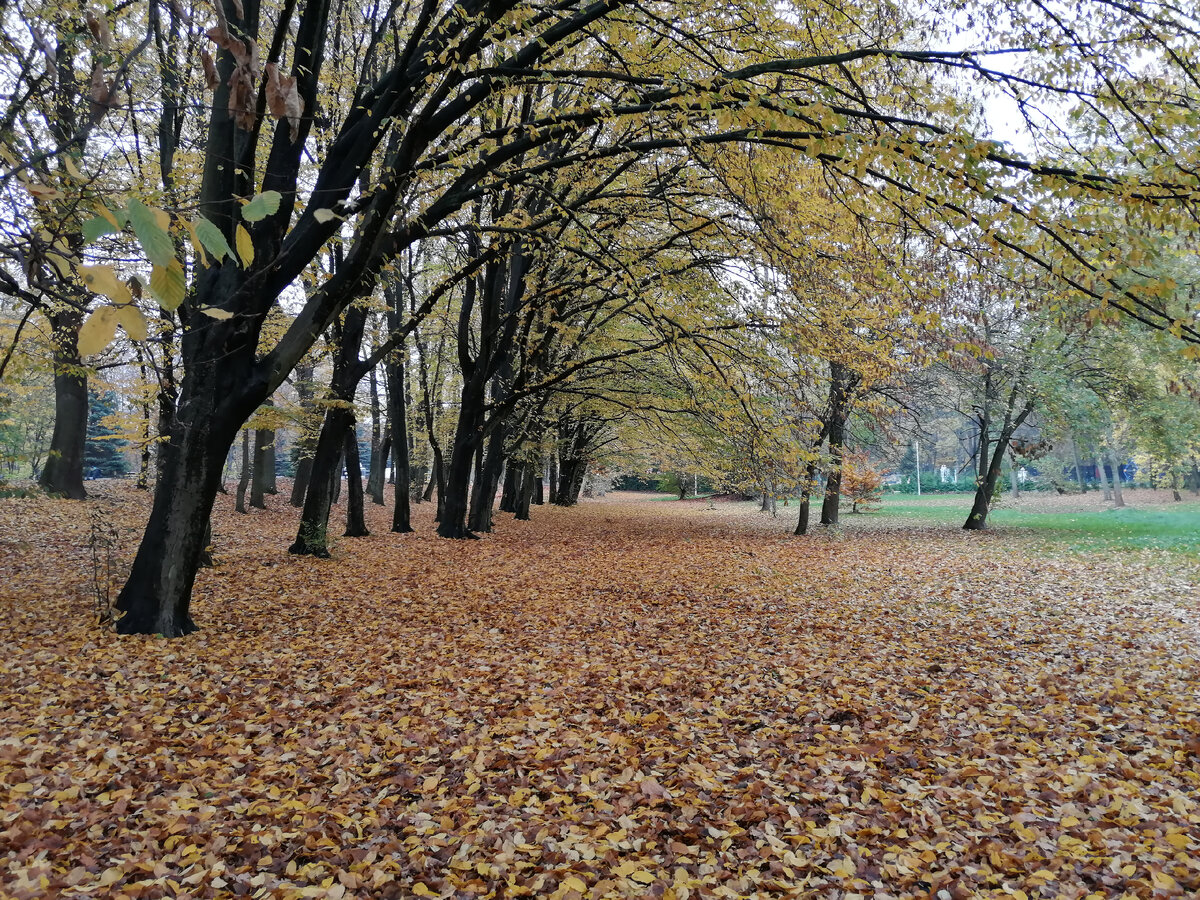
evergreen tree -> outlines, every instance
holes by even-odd
[[[117,394],[112,390],[102,393],[90,392],[88,427],[84,453],[84,472],[87,477],[119,477],[126,474],[127,468],[122,452],[127,444],[126,440],[110,437],[117,432],[101,422],[104,417],[114,414],[117,410]]]

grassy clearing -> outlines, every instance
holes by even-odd
[[[1055,550],[1131,552],[1146,550],[1162,550],[1200,557],[1200,502],[1189,500],[1178,503],[1128,506],[1120,509],[1097,505],[1100,501],[1076,497],[1039,497],[1015,503],[1007,498],[989,515],[989,524],[997,529],[1026,530],[1051,543]],[[970,508],[971,495],[936,495],[919,498],[901,495],[886,496],[882,508],[871,518],[916,524],[962,524]],[[1141,500],[1151,492],[1139,492]]]

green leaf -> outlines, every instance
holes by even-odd
[[[241,214],[243,220],[249,222],[255,222],[274,214],[278,211],[281,199],[281,193],[272,190],[260,193],[253,197],[246,205],[242,207]]]
[[[197,217],[193,222],[196,235],[206,250],[220,262],[227,256],[232,256],[232,251],[224,235],[216,225],[204,217]]]
[[[156,266],[166,267],[175,258],[175,248],[170,236],[160,223],[165,214],[158,210],[153,209],[134,199],[129,202],[128,211],[131,225],[142,246],[147,258]]]
[[[182,264],[176,259],[172,259],[167,267],[153,266],[149,287],[152,293],[164,309],[172,311],[179,307],[186,295],[186,284]]]
[[[121,227],[108,219],[97,215],[83,223],[82,230],[84,241],[90,243],[107,234],[120,233]]]

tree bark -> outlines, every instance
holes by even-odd
[[[364,491],[356,429],[352,420],[345,432],[343,453],[347,475],[347,522],[344,537],[357,537],[366,536],[370,534],[365,522]]]
[[[1125,506],[1124,498],[1117,452],[1111,445],[1108,453],[1108,457],[1112,470],[1113,496],[1115,507],[1120,508]]]
[[[390,434],[385,435],[381,423],[381,407],[379,395],[378,379],[374,367],[368,372],[371,416],[372,420],[371,437],[371,453],[369,463],[369,474],[367,484],[367,492],[372,502],[377,505],[384,505],[384,495],[386,463],[390,452]]]
[[[246,495],[251,479],[250,429],[243,429],[243,436],[241,460],[241,467],[236,494],[235,511],[244,514],[248,512],[246,504]]]
[[[838,524],[840,509],[840,496],[845,434],[852,396],[852,391],[858,380],[858,376],[846,366],[836,362],[830,362],[830,377],[829,412],[826,422],[831,461],[821,511],[821,525],[831,526]],[[918,481],[921,474],[917,471]]]
[[[54,428],[46,461],[38,480],[41,487],[49,493],[77,500],[86,498],[83,482],[83,466],[88,417],[88,398],[87,375],[78,351],[78,335],[83,316],[73,308],[50,314],[55,404]]]
[[[980,481],[976,491],[971,511],[963,526],[964,530],[984,530],[991,503],[1001,472],[1004,458],[1013,434],[1033,410],[1032,400],[1027,402],[1014,419],[1013,414],[1019,387],[1015,384],[1010,392],[1009,401],[1003,425],[984,477]],[[987,447],[988,440],[985,434],[981,434],[981,446]]]
[[[341,481],[341,462],[347,434],[353,421],[352,409],[341,405],[333,405],[327,410],[324,423],[317,441],[308,488],[296,539],[289,549],[290,553],[325,558],[329,557],[328,540],[328,526],[331,507],[334,501],[334,486]]]
[[[395,474],[394,505],[393,520],[391,529],[393,533],[410,533],[414,530],[411,525],[410,494],[411,490],[409,444],[407,432],[407,406],[404,388],[405,374],[402,346],[397,351],[387,369],[389,406],[389,418],[390,434],[395,460],[394,468]]]

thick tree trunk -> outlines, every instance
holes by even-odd
[[[385,492],[387,463],[392,454],[392,448],[393,444],[389,428],[382,437],[378,448],[372,451],[371,466],[367,483],[367,494],[372,503],[379,505],[385,505]]]
[[[526,521],[530,519],[530,507],[535,494],[535,489],[541,486],[541,479],[535,476],[538,464],[531,462],[527,462],[522,465],[518,480],[518,488],[514,510],[516,520]]]
[[[294,507],[299,508],[303,507],[312,468],[312,461],[316,440],[312,434],[318,429],[313,428],[309,420],[313,413],[313,400],[315,392],[313,381],[313,366],[306,363],[296,367],[294,382],[301,410],[299,429],[296,445],[295,461],[295,473],[289,503]]]
[[[294,507],[303,507],[305,497],[310,481],[313,461],[311,456],[303,456],[298,459],[289,502]]]
[[[250,485],[251,475],[250,429],[243,429],[243,436],[240,474],[236,494],[235,511],[239,513],[247,513],[246,498],[247,489]]]
[[[499,509],[503,512],[515,513],[518,494],[520,490],[519,477],[524,468],[519,464],[514,464],[510,461],[505,469]]]
[[[331,507],[334,501],[334,486],[341,481],[342,456],[345,451],[345,439],[353,422],[353,412],[347,406],[334,405],[327,410],[312,462],[312,470],[297,536],[288,552],[295,554],[328,557],[328,526]]]
[[[152,511],[128,579],[116,601],[116,609],[125,614],[117,623],[117,631],[128,634],[161,634],[167,637],[179,637],[196,629],[190,613],[191,590],[206,545],[211,509],[219,485],[226,456],[240,426],[266,394],[238,398],[238,404],[218,409],[218,398],[233,397],[237,388],[245,384],[245,373],[236,364],[210,365],[192,362],[169,440],[164,443],[161,472],[155,489]]]
[[[344,537],[358,537],[370,535],[365,521],[364,492],[356,429],[352,420],[345,433],[343,454],[347,473],[347,523]]]
[[[487,443],[487,451],[484,457],[484,462],[472,491],[469,521],[469,530],[477,532],[490,533],[493,528],[493,511],[503,469],[505,462],[505,446],[508,428],[502,422],[492,433]]]
[[[559,481],[558,464],[558,455],[556,450],[552,450],[550,454],[548,477],[548,502],[553,505],[558,505],[558,485]]]
[[[265,509],[265,493],[274,492],[273,451],[275,435],[274,430],[267,428],[259,428],[254,431],[253,465],[250,506],[259,509]],[[269,401],[266,405],[273,405]]]
[[[474,460],[483,438],[485,382],[476,377],[466,379],[462,389],[459,416],[446,477],[444,507],[440,498],[443,492],[439,490],[440,517],[438,535],[447,538],[473,537],[467,525],[471,476]]]
[[[395,361],[389,365],[387,371],[388,383],[390,436],[395,456],[395,480],[393,520],[391,530],[395,533],[410,533],[414,530],[411,525],[410,494],[411,490],[409,444],[407,432],[407,407],[404,386],[403,348],[395,353]]]
[[[50,315],[55,397],[55,413],[53,434],[45,465],[38,479],[40,486],[49,493],[73,499],[84,499],[86,495],[83,484],[83,466],[88,417],[88,399],[87,376],[78,352],[77,342],[82,315],[74,309]]]

